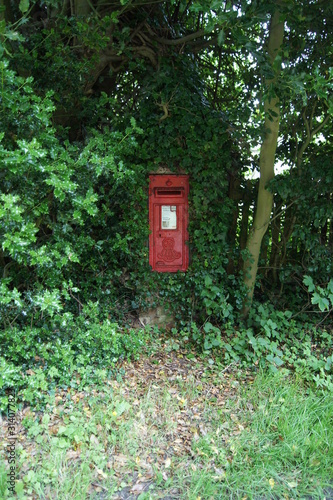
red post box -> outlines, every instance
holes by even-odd
[[[149,220],[150,226],[149,255],[149,262],[153,270],[159,272],[167,272],[186,271],[189,263],[189,249],[186,243],[188,240],[188,204],[189,182],[188,176],[184,175],[150,175],[149,196]]]

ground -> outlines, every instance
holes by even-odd
[[[179,349],[176,343],[168,342],[155,351],[133,362],[127,361],[118,367],[118,379],[106,379],[98,386],[84,387],[80,390],[58,388],[43,412],[26,406],[17,413],[17,483],[18,497],[29,499],[80,499],[84,498],[142,500],[155,499],[215,499],[324,498],[328,475],[323,469],[332,468],[332,450],[327,429],[319,436],[320,429],[312,439],[311,431],[320,411],[331,423],[332,413],[325,414],[326,403],[321,406],[299,387],[292,394],[290,384],[283,377],[278,379],[266,376],[254,390],[258,376],[255,371],[242,369],[234,364],[222,366],[212,358],[202,360],[196,353]],[[6,420],[4,416],[0,436],[5,452],[6,438]],[[298,410],[305,413],[302,422],[298,422]],[[311,413],[318,415],[311,422]]]

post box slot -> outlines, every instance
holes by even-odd
[[[168,189],[156,189],[156,191],[155,191],[157,196],[165,196],[172,197],[176,196],[179,197],[183,196],[183,189],[181,188],[179,189],[172,189],[174,190]]]

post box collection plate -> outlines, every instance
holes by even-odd
[[[149,220],[150,228],[149,251],[149,262],[153,270],[159,272],[169,272],[186,271],[189,263],[188,234],[188,204],[189,182],[188,176],[184,175],[150,175],[149,180]]]
[[[161,225],[162,229],[177,229],[177,206],[175,205],[162,205],[161,208],[161,217],[162,215]]]

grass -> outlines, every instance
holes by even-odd
[[[239,434],[231,436],[215,438],[215,446],[224,452],[220,460],[221,467],[224,469],[223,480],[216,493],[222,498],[303,498],[310,494],[320,498],[324,497],[323,489],[329,485],[333,477],[332,473],[333,455],[332,447],[333,439],[333,405],[331,396],[307,391],[298,383],[283,379],[279,376],[269,376],[262,374],[256,378],[252,386],[241,391],[235,422],[240,430]],[[230,462],[225,459],[225,450],[229,450]],[[218,429],[218,419],[214,425]],[[209,465],[209,455],[205,465]],[[206,445],[210,439],[205,439]]]
[[[197,500],[204,499],[276,499],[311,498],[324,499],[333,478],[333,399],[331,393],[305,388],[300,380],[290,379],[282,372],[275,375],[263,373],[255,374],[237,369],[227,370],[218,364],[212,365],[196,358],[187,359],[185,352],[168,352],[162,351],[133,363],[124,363],[125,373],[123,380],[107,380],[99,386],[90,386],[80,391],[60,390],[50,397],[44,414],[27,408],[18,413],[19,438],[16,444],[17,464],[16,499],[133,499],[146,500],[158,498]],[[2,425],[4,447],[0,450],[4,459],[0,468],[0,498],[11,498],[6,490],[5,429]]]

